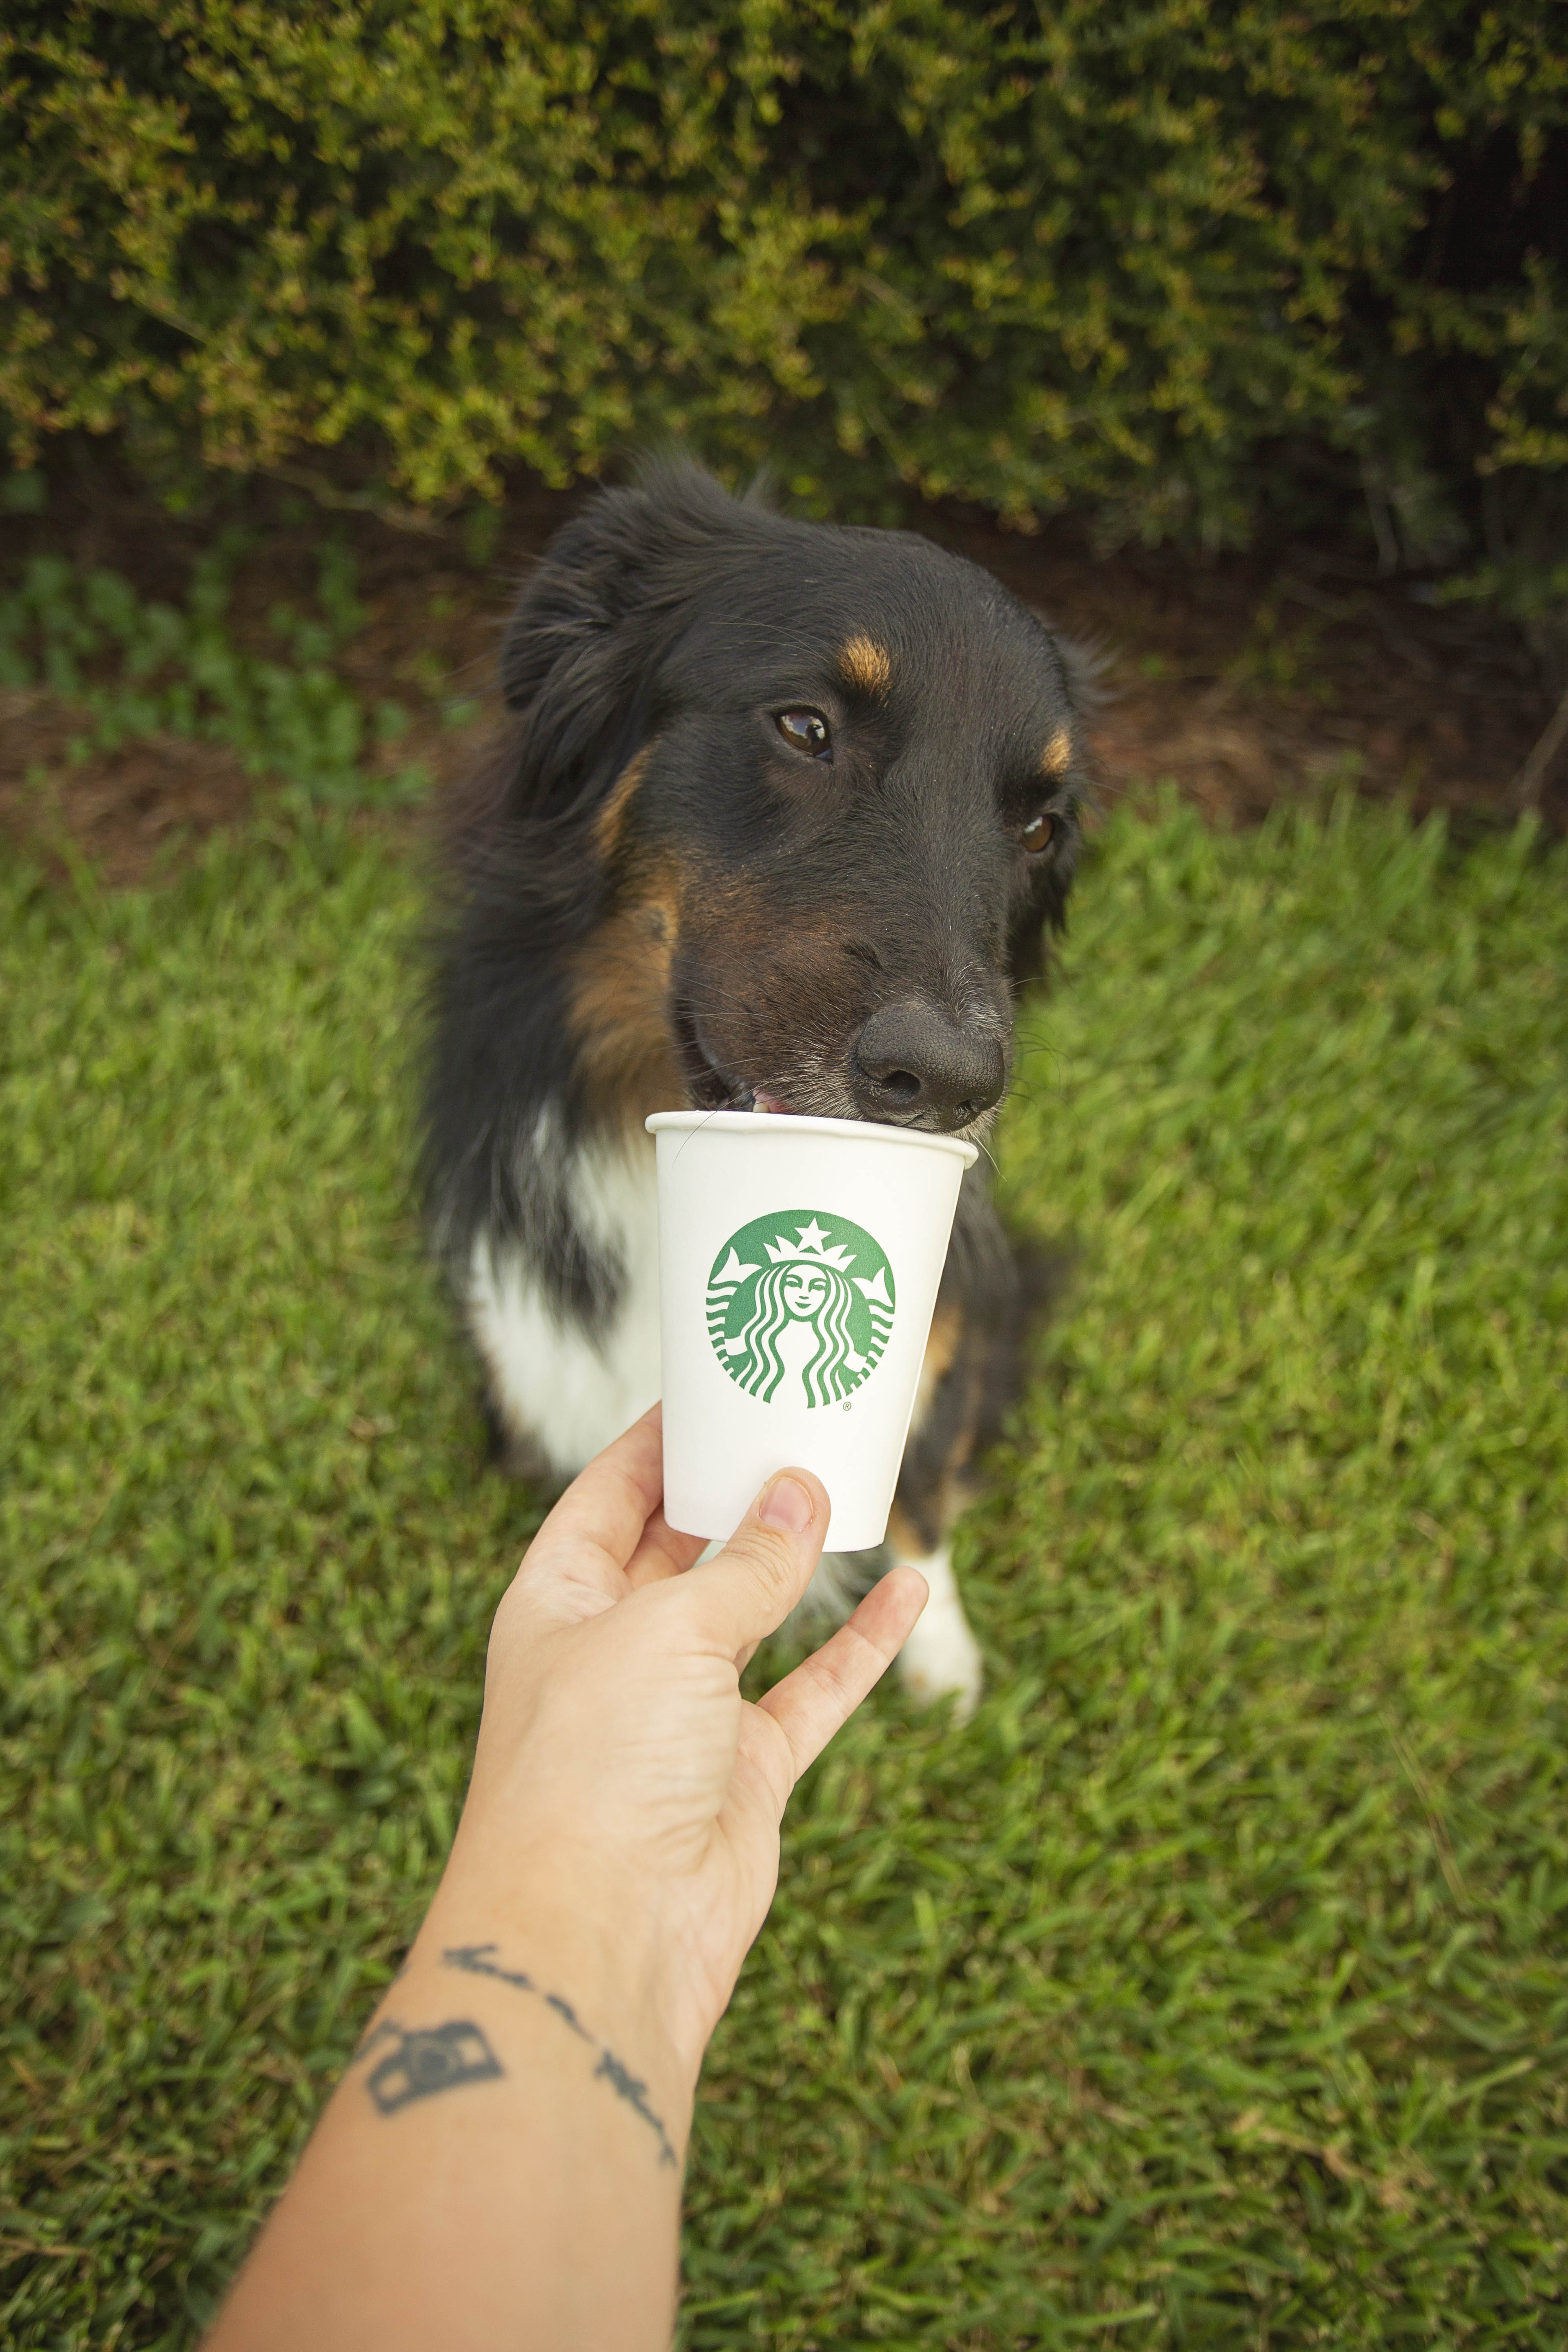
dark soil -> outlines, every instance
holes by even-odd
[[[1515,780],[1555,706],[1518,634],[1468,608],[1435,609],[1342,551],[1305,546],[1203,566],[1170,551],[1092,557],[1067,529],[1023,540],[977,518],[954,526],[940,514],[933,532],[990,567],[1019,595],[1110,656],[1096,745],[1105,792],[1142,793],[1167,778],[1216,822],[1255,821],[1282,798],[1319,797],[1348,781],[1373,798],[1406,797],[1418,813],[1439,807],[1495,822],[1512,815]],[[1568,758],[1547,785],[1545,811],[1568,824]]]
[[[1173,551],[1093,554],[1068,522],[1021,537],[967,509],[918,509],[913,525],[994,571],[1016,593],[1103,655],[1105,699],[1094,732],[1103,796],[1149,795],[1166,779],[1216,822],[1248,823],[1285,798],[1317,800],[1342,785],[1492,824],[1511,815],[1515,778],[1552,715],[1553,700],[1517,635],[1468,608],[1434,609],[1344,550],[1299,546],[1202,566]],[[458,730],[428,719],[397,747],[397,761],[420,759],[447,785],[473,761],[495,718],[489,684],[500,624],[516,579],[583,496],[522,484],[507,513],[494,553],[475,562],[458,525],[423,534],[354,510],[328,516],[265,486],[247,493],[243,518],[264,531],[263,551],[247,562],[233,618],[236,637],[259,632],[273,603],[310,599],[322,528],[342,530],[353,550],[368,623],[342,663],[367,703],[388,698],[433,711],[439,697],[472,696],[480,715]],[[73,764],[67,753],[80,716],[44,692],[0,694],[0,827],[50,858],[83,855],[110,881],[138,880],[179,845],[247,814],[265,790],[224,751],[170,737]],[[41,546],[124,572],[144,595],[179,598],[201,538],[134,494],[97,480],[57,495],[46,518],[6,518],[6,562]],[[1568,751],[1546,780],[1542,813],[1553,826],[1568,825]]]

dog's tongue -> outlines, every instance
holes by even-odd
[[[781,1097],[763,1089],[757,1089],[754,1095],[752,1108],[754,1114],[791,1115],[787,1105]]]

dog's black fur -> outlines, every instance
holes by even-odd
[[[572,1167],[584,1144],[636,1135],[649,1109],[750,1105],[982,1135],[1008,1080],[1015,993],[1041,967],[1043,935],[1061,925],[1078,850],[1085,774],[1082,664],[989,574],[914,534],[805,524],[729,495],[698,468],[676,464],[599,496],[558,535],[520,595],[500,656],[510,732],[453,826],[454,913],[439,960],[427,1104],[429,1195],[438,1240],[465,1280],[477,1241],[517,1252],[562,1321],[611,1347],[625,1269],[574,1210]],[[900,1497],[903,1542],[934,1546],[958,1499],[952,1482],[1006,1402],[1021,1284],[979,1171],[966,1179]],[[524,1400],[495,1391],[491,1402],[515,1451],[540,1467]]]

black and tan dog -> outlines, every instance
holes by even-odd
[[[453,918],[441,951],[428,1096],[429,1180],[435,1223],[485,1370],[493,1429],[517,1469],[561,1482],[652,1402],[659,1379],[653,1156],[644,1115],[681,1103],[868,1119],[982,1138],[1008,1085],[1015,991],[1040,967],[1043,931],[1060,924],[1078,846],[1082,768],[1080,668],[1069,651],[986,572],[910,533],[804,524],[730,497],[705,473],[682,465],[601,495],[558,535],[524,589],[503,642],[501,682],[515,721],[498,761],[453,827]],[[927,1574],[932,1599],[903,1656],[910,1687],[973,1704],[981,1672],[944,1542],[973,1460],[1009,1397],[1025,1285],[990,1202],[981,1162],[965,1181],[898,1493],[891,1542]],[[819,1570],[817,1596],[842,1607],[883,1563],[871,1558]]]

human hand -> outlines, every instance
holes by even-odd
[[[887,1574],[829,1642],[754,1704],[742,1699],[739,1675],[762,1638],[777,1628],[804,1592],[823,1546],[829,1498],[809,1472],[780,1473],[721,1555],[697,1568],[701,1540],[670,1531],[662,1516],[661,1417],[658,1406],[584,1471],[542,1524],[496,1614],[488,1659],[483,1718],[468,1804],[426,1933],[443,1939],[471,1930],[584,1971],[596,1998],[636,2006],[689,2085],[777,1885],[780,1817],[796,1780],[865,1696],[901,1646],[926,1601],[924,1579],[906,1566]]]
[[[753,1706],[740,1697],[740,1670],[805,1590],[828,1520],[827,1495],[807,1473],[782,1473],[720,1557],[697,1568],[700,1541],[672,1533],[661,1515],[661,1423],[657,1409],[588,1467],[546,1519],[495,1616],[473,1780],[448,1864],[428,1914],[218,2321],[210,2352],[442,2345],[470,2352],[504,2341],[647,2352],[667,2343],[675,2294],[681,2153],[702,2053],[777,1883],[779,1819],[796,1778],[863,1697],[904,1641],[926,1598],[917,1571],[896,1569],[824,1647]]]

